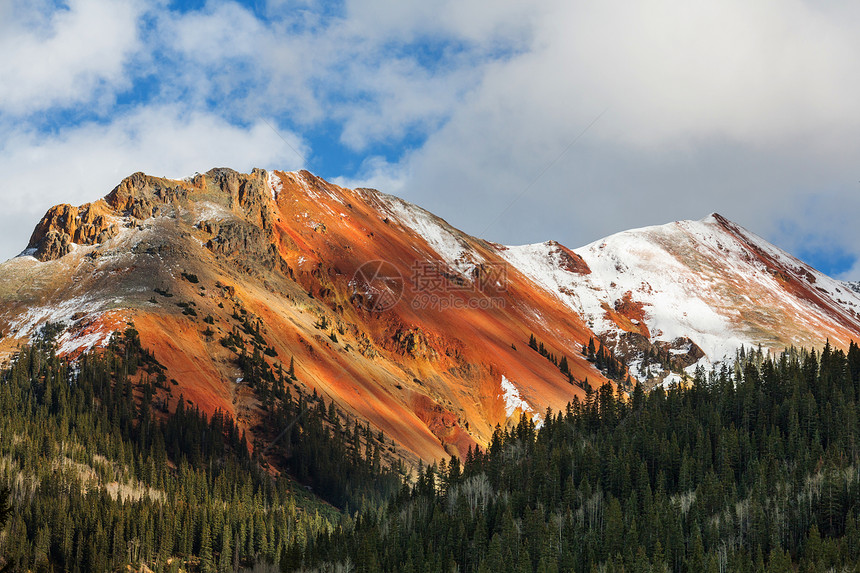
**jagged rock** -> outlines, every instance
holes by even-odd
[[[438,355],[436,351],[431,345],[425,332],[418,328],[401,328],[396,330],[391,339],[396,353],[409,355],[414,358],[418,358],[431,360],[436,358]]]
[[[70,252],[72,243],[80,245],[91,245],[101,243],[115,236],[118,232],[118,225],[111,220],[109,207],[103,200],[76,207],[65,204],[56,206],[50,209],[38,224],[29,241],[28,248],[36,249],[34,256],[41,261],[55,260]]]
[[[106,198],[107,203],[122,215],[141,220],[156,216],[162,212],[162,206],[187,198],[188,190],[178,182],[149,176],[139,172],[124,179]]]
[[[206,248],[212,252],[228,258],[238,257],[244,260],[250,260],[268,269],[274,268],[276,257],[276,248],[268,241],[268,233],[256,226],[233,221],[225,222],[205,221],[200,223],[201,229],[214,236],[205,243]]]
[[[71,237],[66,233],[55,231],[53,230],[48,232],[38,244],[36,252],[34,255],[38,260],[43,261],[54,260],[65,255],[70,251]]]
[[[591,273],[591,270],[581,256],[570,249],[551,239],[547,244],[555,248],[558,255],[559,267],[570,272],[586,275]]]

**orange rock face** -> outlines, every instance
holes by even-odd
[[[83,245],[92,245],[106,241],[117,234],[118,228],[112,217],[110,208],[103,200],[78,207],[67,205],[59,205],[50,209],[40,222],[31,237],[28,248],[36,249],[35,257],[42,261],[56,259],[63,256],[69,252],[72,244]]]

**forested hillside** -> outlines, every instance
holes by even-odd
[[[539,431],[528,420],[509,430],[498,430],[487,451],[472,452],[462,467],[457,463],[428,467],[385,508],[363,515],[352,528],[340,527],[306,552],[314,563],[352,558],[360,571],[715,571],[802,571],[857,570],[860,553],[860,468],[858,458],[860,350],[853,343],[847,355],[828,346],[820,353],[793,350],[773,360],[757,352],[738,355],[737,367],[699,376],[690,388],[658,389],[647,396],[637,389],[628,401],[614,394],[608,385],[589,395],[585,403],[574,401],[565,413],[548,414]]]
[[[471,450],[462,464],[456,458],[421,468],[405,480],[406,469],[382,462],[387,437],[376,435],[319,398],[291,391],[289,367],[273,371],[257,356],[238,349],[237,361],[271,417],[263,422],[271,435],[268,443],[249,446],[231,419],[219,414],[208,418],[180,398],[173,409],[154,399],[154,389],[172,385],[131,328],[105,348],[71,362],[54,356],[50,327],[3,371],[0,396],[0,484],[10,487],[13,511],[0,541],[0,554],[23,570],[107,571],[146,566],[157,571],[232,571],[252,566],[292,570],[416,571],[854,571],[860,558],[860,464],[858,458],[860,379],[860,350],[790,351],[778,357],[740,351],[735,367],[698,375],[691,386],[622,395],[606,385],[571,403],[565,412],[547,412],[539,429],[529,419],[496,432],[488,449]],[[263,448],[276,457],[283,474],[260,457]]]
[[[377,439],[358,424],[332,431],[341,418],[318,397],[289,394],[282,375],[278,389],[272,390],[274,375],[254,354],[241,359],[249,383],[270,406],[271,419],[265,421],[274,436],[268,447],[286,455],[285,465],[303,480],[303,485],[265,465],[249,448],[233,421],[218,413],[209,418],[179,396],[169,414],[165,403],[153,400],[155,389],[172,385],[131,328],[114,338],[107,349],[83,355],[72,364],[53,355],[52,328],[46,328],[33,346],[23,349],[3,373],[0,388],[0,482],[11,487],[13,511],[0,545],[0,555],[14,560],[21,570],[111,571],[128,564],[166,571],[231,571],[258,563],[287,564],[299,548],[340,521],[340,511],[356,500],[372,498],[377,505],[385,494],[385,484],[395,492],[400,481],[395,470],[379,466]]]

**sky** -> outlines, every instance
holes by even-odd
[[[0,260],[22,252],[36,223],[52,204],[96,201],[134,171],[180,179],[216,167],[307,170],[341,185],[373,187],[423,206],[468,233],[507,245],[554,240],[574,248],[627,229],[720,213],[836,278],[860,281],[860,33],[860,3],[848,1],[749,0],[599,0],[474,0],[317,2],[313,0],[0,0]]]

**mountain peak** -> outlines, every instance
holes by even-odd
[[[112,333],[133,323],[143,344],[178,382],[183,396],[211,414],[216,408],[240,418],[242,427],[262,439],[266,431],[255,426],[262,401],[239,380],[246,359],[252,356],[286,372],[294,360],[297,380],[288,383],[310,396],[314,392],[392,437],[410,454],[429,460],[453,453],[463,457],[471,444],[486,442],[495,427],[517,416],[562,409],[575,396],[584,396],[584,379],[599,386],[607,377],[578,352],[593,334],[566,306],[518,273],[507,275],[504,261],[494,247],[459,230],[424,209],[376,190],[339,188],[305,171],[292,172],[255,170],[245,175],[229,169],[214,169],[180,181],[136,173],[124,178],[105,198],[79,207],[60,205],[49,210],[34,231],[26,256],[6,262],[0,279],[0,352],[9,352],[48,323],[59,329],[58,347],[66,357],[107,343]],[[559,244],[547,245],[564,268],[588,272],[580,258]],[[567,363],[563,373],[557,363],[527,347],[530,332]],[[513,395],[526,406],[509,415],[506,397]],[[169,403],[169,387],[159,397]]]
[[[715,212],[698,221],[680,221],[621,232],[574,250],[592,271],[589,275],[563,271],[555,261],[534,266],[539,259],[530,256],[526,263],[509,257],[509,261],[562,299],[620,354],[631,360],[633,372],[642,380],[664,371],[648,362],[647,355],[668,354],[676,364],[688,368],[732,358],[739,345],[758,346],[779,350],[790,345],[819,346],[827,335],[845,347],[860,329],[860,299],[854,291],[822,274],[758,236]]]
[[[254,224],[266,228],[271,222],[272,201],[274,197],[266,171],[256,168],[249,174],[241,174],[228,168],[216,168],[182,181],[153,176],[137,172],[125,178],[103,199],[77,207],[66,205],[53,206],[39,222],[28,243],[27,251],[40,261],[54,260],[68,254],[76,246],[91,246],[115,237],[122,226],[135,226],[135,222],[161,216],[175,216],[181,210],[198,201],[206,201],[240,213]],[[311,174],[302,174],[307,180]]]
[[[724,223],[731,222],[726,218],[717,212],[713,212],[701,220],[701,222],[706,223],[714,223],[714,222],[722,224]]]
[[[220,167],[181,181],[133,173],[100,200],[78,207],[60,205],[48,210],[31,237],[29,255],[5,262],[0,277],[0,350],[9,353],[47,324],[55,325],[60,352],[66,356],[107,343],[112,333],[133,323],[144,345],[177,382],[183,395],[209,413],[219,409],[237,418],[251,436],[272,438],[256,422],[267,395],[257,395],[242,380],[249,360],[286,371],[294,360],[296,378],[278,381],[308,395],[315,393],[356,418],[367,420],[413,455],[428,460],[454,453],[462,456],[475,443],[486,444],[496,425],[515,422],[511,417],[564,408],[575,397],[612,376],[623,389],[627,373],[652,384],[678,376],[679,371],[725,359],[740,345],[817,344],[825,336],[840,344],[860,330],[860,295],[807,267],[789,255],[715,213],[700,221],[684,221],[622,232],[573,251],[556,241],[506,248],[472,237],[418,206],[371,189],[345,190],[305,171],[287,172],[256,169],[247,174]],[[630,366],[601,370],[580,352],[594,338]],[[158,398],[173,407],[177,397],[168,385]]]

